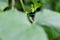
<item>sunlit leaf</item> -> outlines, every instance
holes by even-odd
[[[56,12],[53,11],[50,11],[51,10],[43,9],[42,11],[36,13],[36,16],[35,16],[35,22],[37,24],[43,26],[44,29],[46,30],[47,34],[50,34],[48,35],[50,37],[50,40],[51,38],[55,38],[60,36],[60,14]],[[49,35],[50,35],[50,36]]]
[[[23,12],[19,12],[16,10],[12,11],[12,10],[8,11],[7,11],[0,14],[0,39],[5,40],[48,40],[47,35],[43,29],[44,28],[37,26],[39,25],[31,25],[27,18],[26,14],[22,13]]]

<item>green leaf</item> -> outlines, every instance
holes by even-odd
[[[59,13],[52,11],[51,11],[47,9],[43,9],[42,11],[36,13],[35,19],[35,23],[39,25],[43,26],[43,28],[47,31],[45,32],[49,32],[47,33],[49,37],[51,37],[50,40],[52,37],[55,38],[60,36],[60,13]],[[46,29],[45,27],[46,25]],[[50,34],[51,36],[49,36]]]
[[[2,10],[8,6],[8,3],[6,1],[0,0],[0,11],[4,11]]]
[[[37,25],[31,25],[28,20],[27,17],[27,15],[21,12],[19,12],[16,10],[13,11],[11,10],[4,12],[0,14],[0,39],[3,40],[48,40],[47,36],[45,32],[42,27],[40,27]]]
[[[38,23],[40,23],[44,25],[50,25],[60,27],[60,14],[56,12],[51,11],[46,9],[44,9],[40,12],[37,12],[35,17],[35,21]],[[39,18],[39,19],[38,20],[38,18]]]
[[[39,27],[38,25],[34,24],[35,25],[31,25],[33,26],[27,30],[26,33],[28,39],[27,40],[48,40],[47,34],[45,32],[41,26]],[[43,39],[43,38],[44,38],[45,39]]]

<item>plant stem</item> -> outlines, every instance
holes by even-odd
[[[24,5],[23,0],[20,0],[20,2],[25,13],[25,9]]]
[[[14,10],[15,0],[12,0],[12,10]]]

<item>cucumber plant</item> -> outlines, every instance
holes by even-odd
[[[55,0],[54,2],[54,0],[49,1],[51,0],[0,0],[0,40],[60,40],[60,13],[53,11],[52,11],[55,7],[54,8],[52,7],[53,9],[52,10],[48,8],[47,7],[46,5],[48,4],[48,6],[50,6],[52,5],[49,5],[51,1],[53,1],[54,3],[57,1]],[[58,6],[56,6],[56,10],[60,7],[58,7],[59,5],[59,3],[56,4],[57,5],[58,4]],[[43,3],[46,2],[47,4]]]

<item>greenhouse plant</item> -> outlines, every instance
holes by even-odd
[[[60,40],[60,0],[0,0],[0,40]]]

